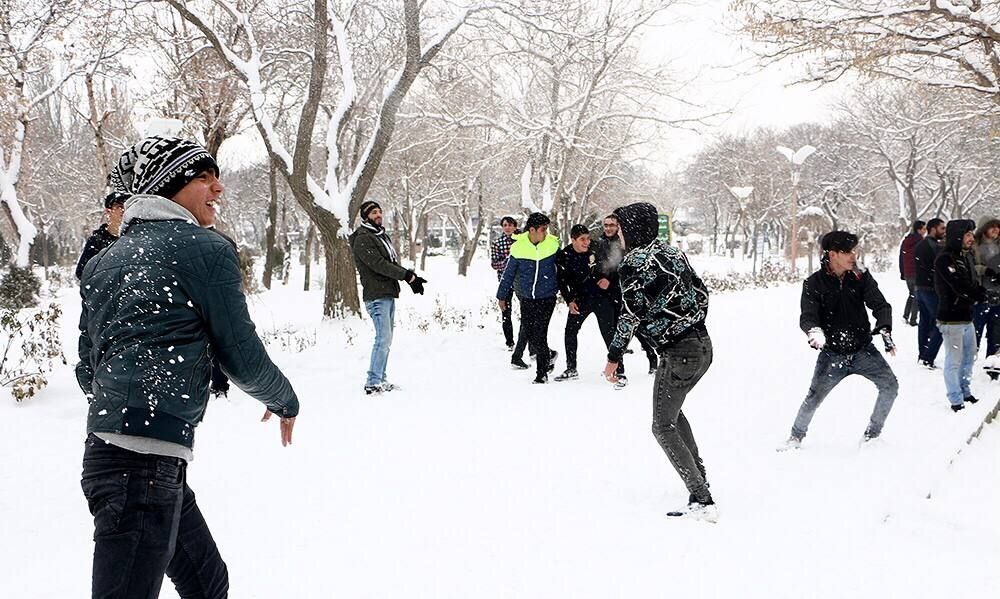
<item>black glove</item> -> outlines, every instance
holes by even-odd
[[[896,346],[891,336],[891,330],[887,327],[882,328],[876,331],[876,332],[880,333],[884,344],[886,353],[891,353],[896,347]]]
[[[229,379],[222,370],[217,361],[213,360],[211,375],[210,393],[217,397],[222,396],[227,396],[230,386]]]
[[[424,294],[424,289],[423,285],[428,282],[421,277],[417,275],[411,271],[407,271],[413,276],[407,278],[407,282],[414,294]]]

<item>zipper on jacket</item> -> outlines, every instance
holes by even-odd
[[[538,278],[539,270],[539,246],[535,245],[536,256],[535,261],[535,271],[534,278],[531,295],[532,299],[536,299],[536,290]]]

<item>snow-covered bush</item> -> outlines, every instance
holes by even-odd
[[[62,350],[59,321],[62,311],[58,304],[53,303],[40,308],[20,310],[6,308],[0,311],[0,340],[5,341],[2,348],[3,353],[0,359],[0,385],[10,388],[14,399],[19,402],[34,396],[48,383],[46,376],[53,368],[55,362],[67,363]]]
[[[7,310],[17,310],[37,306],[41,282],[30,268],[18,268],[12,266],[0,281],[0,309]]]
[[[715,293],[748,289],[765,288],[784,283],[792,283],[801,281],[801,276],[792,272],[785,262],[775,261],[769,261],[763,263],[756,273],[730,273],[723,275],[707,273],[700,276],[711,292]]]
[[[318,337],[316,329],[299,330],[288,327],[285,328],[262,332],[261,337],[264,344],[269,347],[276,347],[283,351],[290,351],[294,353],[300,353],[315,346],[317,342]],[[347,343],[349,346],[352,343],[353,339],[349,339]]]

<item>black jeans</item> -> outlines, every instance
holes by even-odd
[[[915,285],[915,279],[911,278],[905,279],[908,290],[908,297],[904,307],[903,318],[910,325],[918,325],[918,310]]]
[[[604,296],[580,298],[577,303],[579,314],[569,314],[567,319],[564,336],[567,369],[577,369],[578,334],[583,324],[591,314],[595,315],[600,331],[605,343],[606,348],[609,348],[613,340],[616,328],[617,312],[614,301],[610,297]],[[625,372],[623,363],[619,362],[617,374],[622,376]]]
[[[93,599],[154,599],[159,596],[164,574],[168,575],[182,599],[228,597],[228,572],[205,521],[197,506],[194,494],[186,483],[186,462],[178,458],[135,453],[107,443],[90,434],[85,445],[81,486],[95,521],[92,591]]]
[[[502,320],[502,329],[504,334],[506,345],[510,346],[515,344],[513,333],[512,308],[513,292],[506,299],[506,308],[501,312]]]
[[[654,383],[653,434],[692,496],[698,501],[706,503],[711,501],[704,464],[701,458],[689,424],[681,409],[688,394],[707,371],[713,360],[713,349],[710,337],[704,332],[694,332],[672,345],[662,349]]]
[[[556,302],[556,297],[540,299],[532,299],[520,298],[521,308],[521,331],[526,337],[526,341],[535,357],[536,363],[536,374],[541,377],[547,375],[551,354],[547,339],[548,329]]]

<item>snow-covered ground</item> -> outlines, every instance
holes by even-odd
[[[991,598],[1000,584],[1000,426],[991,424],[971,446],[964,442],[1000,396],[1000,386],[978,372],[972,388],[983,401],[955,415],[947,407],[941,374],[916,368],[915,331],[900,321],[905,289],[893,275],[877,277],[894,306],[900,355],[891,360],[902,389],[878,446],[857,447],[875,398],[874,386],[856,377],[846,380],[821,407],[801,451],[777,453],[808,386],[815,358],[797,328],[799,288],[791,286],[713,296],[708,322],[715,346],[715,363],[684,406],[704,456],[722,519],[716,524],[666,519],[665,512],[686,503],[686,492],[651,435],[651,383],[640,351],[630,359],[631,386],[617,393],[599,375],[605,360],[595,322],[586,325],[581,337],[580,381],[531,386],[531,371],[511,371],[491,302],[496,277],[478,260],[469,279],[454,277],[454,262],[442,257],[428,264],[428,295],[416,298],[404,289],[390,363],[390,379],[404,388],[374,399],[361,391],[372,337],[368,319],[320,323],[320,291],[302,294],[300,280],[252,299],[252,310],[276,360],[292,381],[303,404],[292,447],[281,448],[276,423],[260,424],[262,407],[239,392],[213,402],[199,431],[189,479],[229,566],[233,598],[697,597]],[[0,597],[63,598],[88,595],[92,525],[79,485],[86,406],[68,366],[54,373],[44,394],[21,406],[1,395],[0,476]],[[76,294],[64,291],[66,356],[75,357]],[[550,344],[561,352],[565,308],[558,309],[549,332]],[[163,597],[176,597],[166,581]]]

